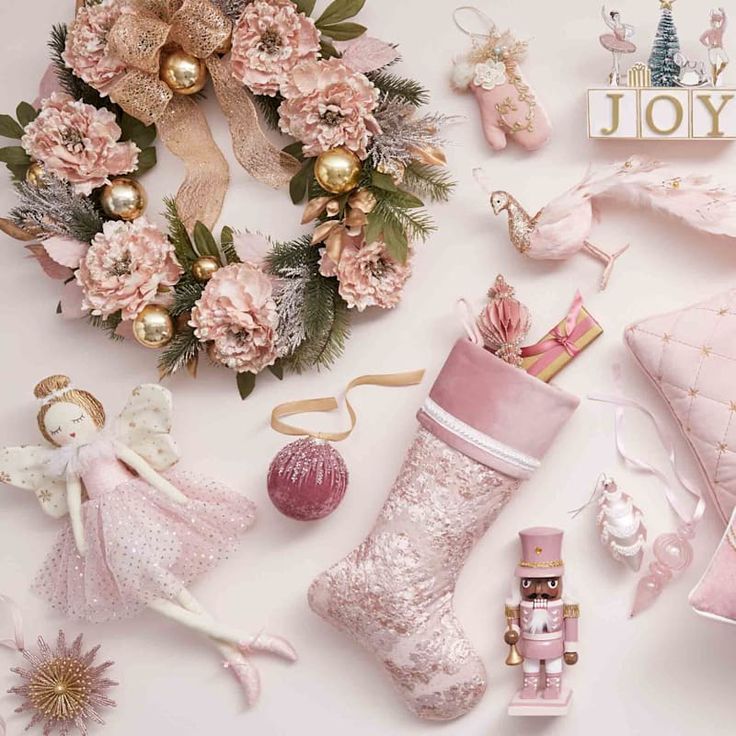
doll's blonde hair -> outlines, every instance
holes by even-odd
[[[51,444],[57,444],[48,431],[45,425],[45,415],[53,404],[62,402],[75,404],[91,417],[96,426],[101,430],[105,423],[105,411],[100,401],[89,392],[71,387],[70,378],[64,375],[52,375],[41,380],[34,388],[34,396],[44,402],[37,415],[38,425],[41,433]]]

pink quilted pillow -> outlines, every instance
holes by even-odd
[[[678,311],[646,319],[627,327],[625,340],[641,367],[657,387],[673,414],[698,460],[708,484],[712,501],[726,524],[736,504],[736,289]]]

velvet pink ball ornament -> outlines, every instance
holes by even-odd
[[[310,521],[324,518],[334,511],[342,500],[346,491],[349,476],[347,467],[342,457],[331,443],[311,437],[304,437],[285,446],[275,457],[270,465],[267,480],[267,488],[270,499],[278,510],[288,517],[301,521]]]

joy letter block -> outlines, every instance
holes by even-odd
[[[641,88],[637,89],[608,87],[588,90],[588,136],[595,139],[612,139],[727,140],[736,139],[736,89],[708,88],[694,90],[681,88]]]

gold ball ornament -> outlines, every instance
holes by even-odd
[[[337,147],[324,152],[318,156],[315,163],[314,172],[315,179],[324,190],[334,194],[343,194],[356,188],[360,182],[361,166],[360,159],[351,151],[343,147]]]
[[[129,221],[137,219],[144,213],[147,203],[147,196],[141,184],[136,180],[126,177],[119,177],[111,180],[102,191],[100,202],[105,213],[111,218]]]
[[[25,178],[26,182],[32,186],[39,188],[44,187],[48,182],[48,175],[40,162],[34,161],[30,165],[26,173]]]
[[[202,91],[207,81],[207,69],[204,61],[180,49],[176,49],[162,55],[160,65],[160,78],[175,94],[186,95],[192,95]]]
[[[165,308],[159,305],[149,304],[136,317],[133,322],[133,333],[136,340],[145,347],[153,349],[164,347],[170,342],[174,334],[174,324],[171,316]]]
[[[220,266],[219,260],[211,256],[199,256],[194,262],[191,268],[192,274],[196,280],[202,283],[207,282],[213,276],[215,272]]]

